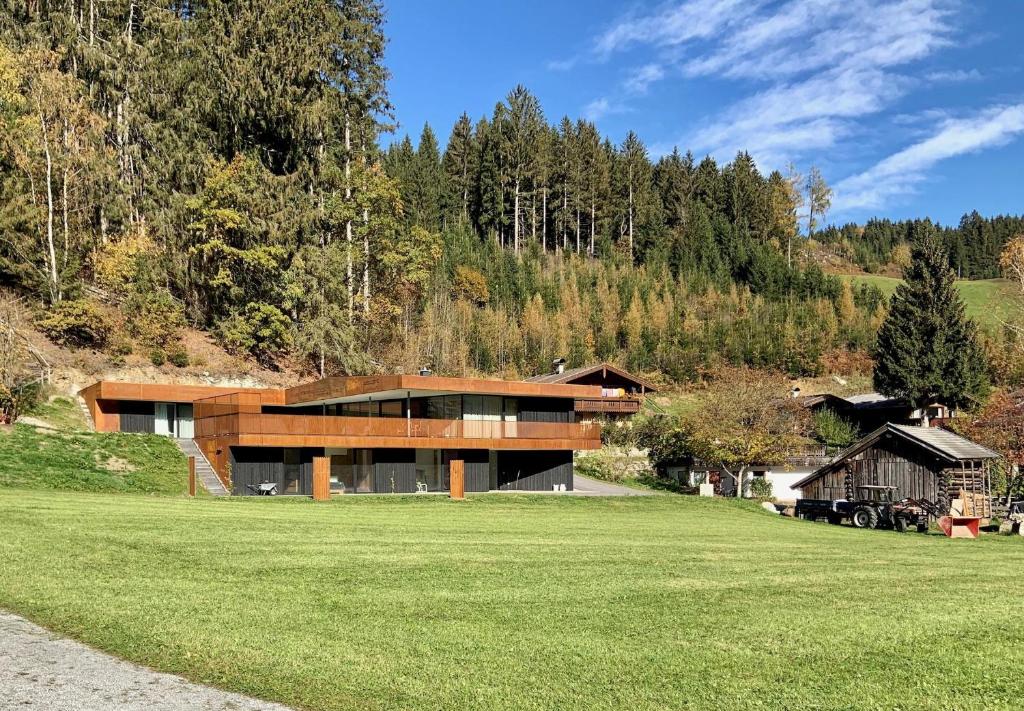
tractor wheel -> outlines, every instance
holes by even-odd
[[[842,517],[837,514],[828,514],[827,519],[828,523],[832,525],[840,525],[842,521]]]
[[[899,533],[905,533],[908,527],[908,523],[907,519],[901,516],[897,516],[894,520],[893,525],[895,531]]]
[[[917,526],[917,532],[920,533],[927,533],[928,529],[928,524],[926,523],[918,523]]]
[[[851,517],[851,521],[854,527],[865,529],[871,529],[876,527],[878,523],[878,513],[874,508],[867,506],[860,506],[853,510]]]

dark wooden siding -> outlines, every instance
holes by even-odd
[[[880,441],[862,452],[845,461],[845,466],[825,474],[802,488],[803,498],[833,500],[846,498],[846,468],[851,473],[854,487],[869,485],[897,487],[897,497],[926,498],[935,501],[938,494],[938,477],[946,463],[898,439],[884,436]]]
[[[232,494],[242,496],[253,495],[248,485],[254,486],[264,482],[277,482],[279,494],[284,494],[287,484],[284,447],[231,447],[230,456],[232,483]],[[291,493],[308,496],[312,494],[312,460],[314,456],[322,456],[323,452],[322,448],[299,448],[298,453],[298,462],[293,466],[297,466],[298,482],[297,491]]]
[[[154,402],[136,401],[119,401],[118,405],[119,413],[119,428],[121,432],[142,433],[155,433],[155,406]]]
[[[411,493],[416,492],[415,449],[375,449],[372,454],[372,458],[374,470],[374,492],[379,493]]]
[[[520,398],[518,417],[519,421],[530,422],[575,423],[574,400],[559,398]]]
[[[497,453],[497,484],[499,489],[506,490],[535,491],[550,491],[554,485],[565,484],[567,489],[573,490],[573,463],[571,451],[540,451],[504,452]]]

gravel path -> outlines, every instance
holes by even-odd
[[[651,496],[653,492],[619,485],[594,479],[574,473],[573,478],[574,493],[581,495],[598,496]]]
[[[97,651],[77,642],[59,637],[20,617],[0,611],[0,709],[26,711],[232,711],[288,711],[286,707],[195,684],[173,675],[156,672]]]

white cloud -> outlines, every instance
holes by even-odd
[[[1024,103],[990,108],[972,117],[946,120],[933,135],[887,157],[866,171],[840,181],[835,187],[834,211],[879,208],[895,197],[913,193],[917,184],[926,179],[928,170],[942,160],[988,148],[1005,144],[1024,132]]]
[[[583,107],[582,112],[584,118],[590,121],[596,121],[608,115],[615,114],[626,113],[630,110],[626,106],[613,102],[606,97],[600,97],[593,100]]]
[[[763,3],[759,0],[688,0],[664,8],[652,14],[628,16],[618,21],[597,38],[594,47],[595,54],[605,58],[614,53],[638,44],[647,44],[657,46],[675,46],[697,38],[708,38],[752,13]]]
[[[981,80],[983,77],[980,71],[976,69],[968,70],[956,70],[936,71],[926,74],[925,77],[928,81],[935,82],[951,82],[955,83]]]
[[[629,92],[635,94],[642,94],[646,93],[650,85],[662,79],[665,75],[665,70],[659,63],[652,63],[643,66],[632,73],[627,79],[624,84],[625,89]]]

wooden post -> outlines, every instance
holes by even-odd
[[[188,456],[188,494],[191,498],[196,496],[196,461],[194,456]]]
[[[454,500],[462,500],[465,498],[464,491],[464,461],[460,459],[455,459],[450,462],[450,498]]]
[[[326,501],[330,499],[330,461],[328,457],[313,457],[313,472],[312,493],[314,501]]]

